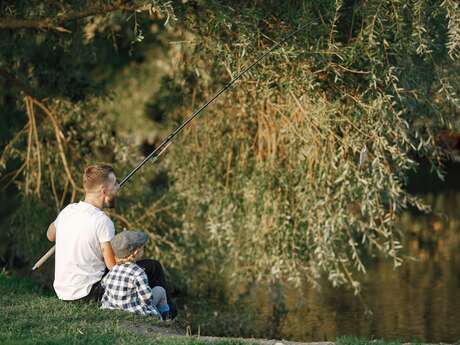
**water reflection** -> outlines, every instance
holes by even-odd
[[[395,271],[390,262],[379,261],[372,264],[363,284],[363,299],[373,312],[373,317],[366,316],[363,305],[351,292],[326,286],[320,291],[308,287],[297,289],[287,285],[274,287],[262,286],[253,286],[226,296],[234,303],[208,302],[187,303],[188,319],[195,331],[199,325],[201,334],[273,338],[306,341],[334,340],[337,336],[350,335],[372,338],[397,339],[402,341],[453,342],[460,340],[460,214],[460,193],[446,193],[436,196],[427,196],[427,201],[432,204],[435,212],[429,216],[406,213],[401,218],[401,226],[407,234],[405,246],[408,255],[416,259],[407,262]]]

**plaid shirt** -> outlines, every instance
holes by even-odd
[[[134,263],[125,263],[113,266],[112,270],[102,279],[101,285],[105,290],[102,299],[102,309],[120,309],[142,315],[152,315],[160,317],[160,314],[154,305],[152,305],[152,291],[148,284],[148,279],[146,274],[141,267]]]

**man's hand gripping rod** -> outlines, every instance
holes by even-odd
[[[215,94],[210,99],[194,112],[176,129],[154,150],[147,156],[120,182],[119,187],[121,188],[144,164],[151,159],[157,160],[159,156],[163,153],[180,131],[185,127],[200,113],[210,104],[224,92],[229,88],[247,72],[273,51],[277,49],[280,45],[288,40],[297,33],[304,29],[307,25],[306,23],[299,28],[286,36],[263,54],[258,59],[248,66],[243,69],[239,74],[230,81]],[[46,260],[54,254],[55,250],[55,246],[53,246],[45,255],[36,262],[32,269],[35,270],[41,266]]]

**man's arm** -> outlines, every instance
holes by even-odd
[[[49,241],[54,242],[55,242],[56,238],[56,228],[54,224],[55,223],[51,223],[48,228],[47,233],[47,237]]]
[[[115,259],[114,253],[110,242],[102,242],[101,245],[102,252],[105,264],[110,271],[115,264],[116,264]]]

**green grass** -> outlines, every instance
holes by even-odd
[[[100,310],[96,304],[70,303],[58,300],[51,292],[43,290],[31,281],[24,279],[19,279],[13,275],[0,272],[0,344],[99,344],[125,344],[132,345],[136,344],[193,345],[205,344],[204,341],[194,338],[182,338],[159,336],[153,333],[150,335],[136,334],[125,325],[154,324],[158,322],[151,318],[138,316],[124,312]],[[241,344],[241,342],[229,341],[219,341],[214,344],[225,345],[231,345]]]

